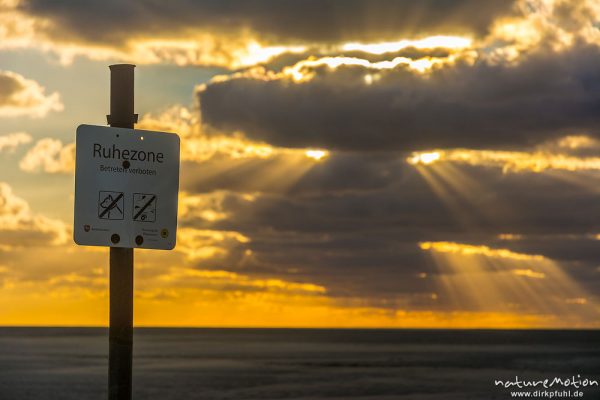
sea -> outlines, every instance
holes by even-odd
[[[133,379],[133,399],[179,400],[194,399],[218,400],[271,399],[317,400],[321,399],[378,400],[400,399],[429,400],[506,399],[523,397],[560,399],[567,398],[600,399],[600,330],[433,330],[323,329],[180,329],[136,328],[134,334]],[[107,399],[108,361],[108,330],[101,328],[0,328],[0,400],[60,399],[65,400]]]

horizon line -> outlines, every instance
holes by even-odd
[[[227,329],[236,330],[352,330],[409,331],[421,331],[425,330],[434,331],[600,331],[600,327],[359,327],[346,327],[324,326],[305,327],[273,326],[167,326],[153,325],[135,326],[134,324],[133,329],[186,329],[223,330]],[[61,329],[109,329],[108,325],[103,326],[99,325],[4,325],[0,324],[0,329]]]

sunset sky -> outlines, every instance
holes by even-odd
[[[0,0],[0,325],[108,325],[108,248],[76,246],[72,239],[75,133],[78,124],[106,125],[109,103],[109,64],[136,63],[136,112],[141,116],[137,128],[179,133],[182,153],[178,242],[174,251],[135,250],[135,325],[142,326],[413,327],[478,327],[505,328],[600,327],[600,0],[326,0],[84,1]]]

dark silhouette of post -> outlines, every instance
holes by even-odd
[[[132,359],[133,337],[133,271],[134,257],[132,248],[124,248],[110,247],[110,311],[109,334],[109,375],[108,396],[109,400],[130,400],[132,395]],[[113,127],[128,128],[132,129],[137,121],[137,116],[134,112],[134,71],[135,65],[125,64],[118,64],[109,66],[111,73],[110,100],[110,113],[107,117],[108,124]]]

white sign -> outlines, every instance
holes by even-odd
[[[180,140],[177,134],[149,131],[87,125],[81,125],[77,128],[76,137],[75,208],[74,219],[74,239],[77,244],[83,245],[157,249],[174,249],[176,242],[180,149]]]

